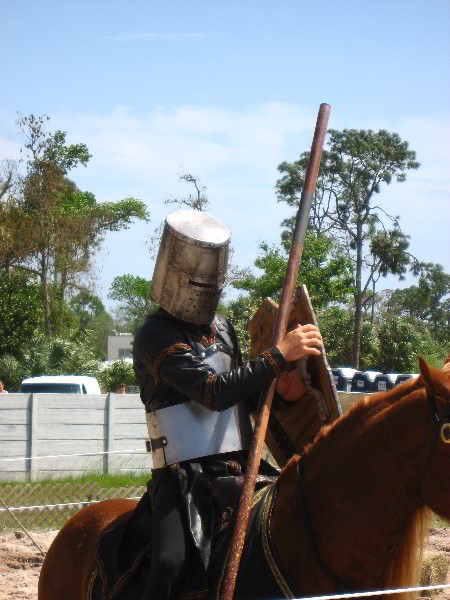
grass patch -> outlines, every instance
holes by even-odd
[[[146,485],[151,476],[150,474],[140,475],[129,473],[106,475],[92,473],[76,477],[54,478],[30,482],[3,482],[0,486],[0,496],[5,504],[13,510],[13,515],[28,529],[32,530],[59,529],[67,520],[71,516],[88,503],[105,500],[109,498],[134,498],[139,499],[146,492]],[[0,511],[0,531],[15,530],[18,526],[13,516],[1,506]]]
[[[445,529],[450,527],[450,521],[448,521],[437,515],[435,515],[433,521],[432,526],[438,529]]]
[[[420,584],[422,586],[426,586],[441,585],[446,583],[449,566],[449,561],[447,557],[442,554],[434,553],[430,553],[425,555],[422,566],[422,570]],[[437,594],[439,590],[423,590],[420,594],[421,597],[431,597]]]
[[[145,486],[151,478],[151,472],[144,475],[136,475],[132,473],[128,473],[107,475],[94,473],[90,473],[79,476],[69,476],[61,478],[45,478],[36,480],[32,482],[28,481],[20,482],[12,480],[0,482],[0,488],[8,486],[13,486],[17,487],[41,484],[42,485],[53,484],[76,483],[82,484],[86,483],[91,484],[98,484],[100,487],[108,489],[113,488],[135,486]]]

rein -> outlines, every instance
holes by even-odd
[[[441,397],[434,393],[429,394],[426,390],[426,394],[428,410],[433,426],[431,443],[428,450],[427,457],[422,470],[419,487],[419,498],[423,501],[422,493],[423,481],[435,451],[439,438],[440,438],[443,443],[450,444],[450,405],[447,406],[441,409],[436,401],[436,399]]]

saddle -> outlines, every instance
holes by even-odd
[[[211,492],[216,502],[216,507],[220,513],[230,507],[235,507],[239,501],[240,496],[244,482],[244,476],[231,476],[227,477],[219,477],[214,480],[211,485]],[[276,482],[277,477],[264,475],[257,475],[255,489],[257,491],[266,486]]]
[[[150,572],[152,550],[151,541],[152,514],[150,496],[147,490],[133,512],[122,516],[104,532],[98,543],[96,557],[96,568],[91,578],[87,600],[137,600],[143,596],[147,577]],[[211,484],[211,492],[215,500],[217,515],[214,537],[222,536],[227,532],[233,522],[233,517],[241,492],[244,480],[243,476],[217,477]],[[210,594],[201,585],[202,589],[195,589],[197,566],[193,559],[183,600],[207,598]],[[255,490],[260,490],[268,485],[275,483],[277,477],[258,475]]]

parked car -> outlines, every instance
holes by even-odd
[[[60,393],[83,394],[100,394],[101,392],[99,385],[95,377],[75,375],[62,375],[58,376],[39,376],[26,379],[21,382],[20,393]]]

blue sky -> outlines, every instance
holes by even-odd
[[[80,188],[93,192],[98,201],[117,200],[132,195],[147,202],[153,220],[149,225],[135,224],[129,230],[108,235],[98,259],[97,293],[105,300],[113,277],[127,273],[151,278],[153,266],[145,241],[168,212],[164,200],[190,191],[177,178],[183,170],[197,175],[208,189],[210,211],[232,229],[236,264],[249,267],[258,253],[258,240],[279,241],[279,222],[290,212],[275,199],[276,166],[283,160],[294,160],[309,147],[320,102],[332,104],[330,128],[385,128],[399,133],[416,153],[422,168],[408,175],[407,182],[384,188],[379,201],[388,212],[401,215],[401,227],[411,235],[411,250],[419,259],[440,263],[450,271],[449,235],[450,163],[449,132],[449,41],[450,3],[446,0],[365,0],[308,2],[288,0],[268,1],[134,1],[0,0],[0,44],[2,92],[0,96],[0,158],[17,157],[22,141],[15,125],[16,112],[50,115],[49,128],[66,130],[68,143],[86,142],[93,156],[87,168],[79,168],[70,175]],[[396,287],[397,281],[389,277],[384,286]]]

